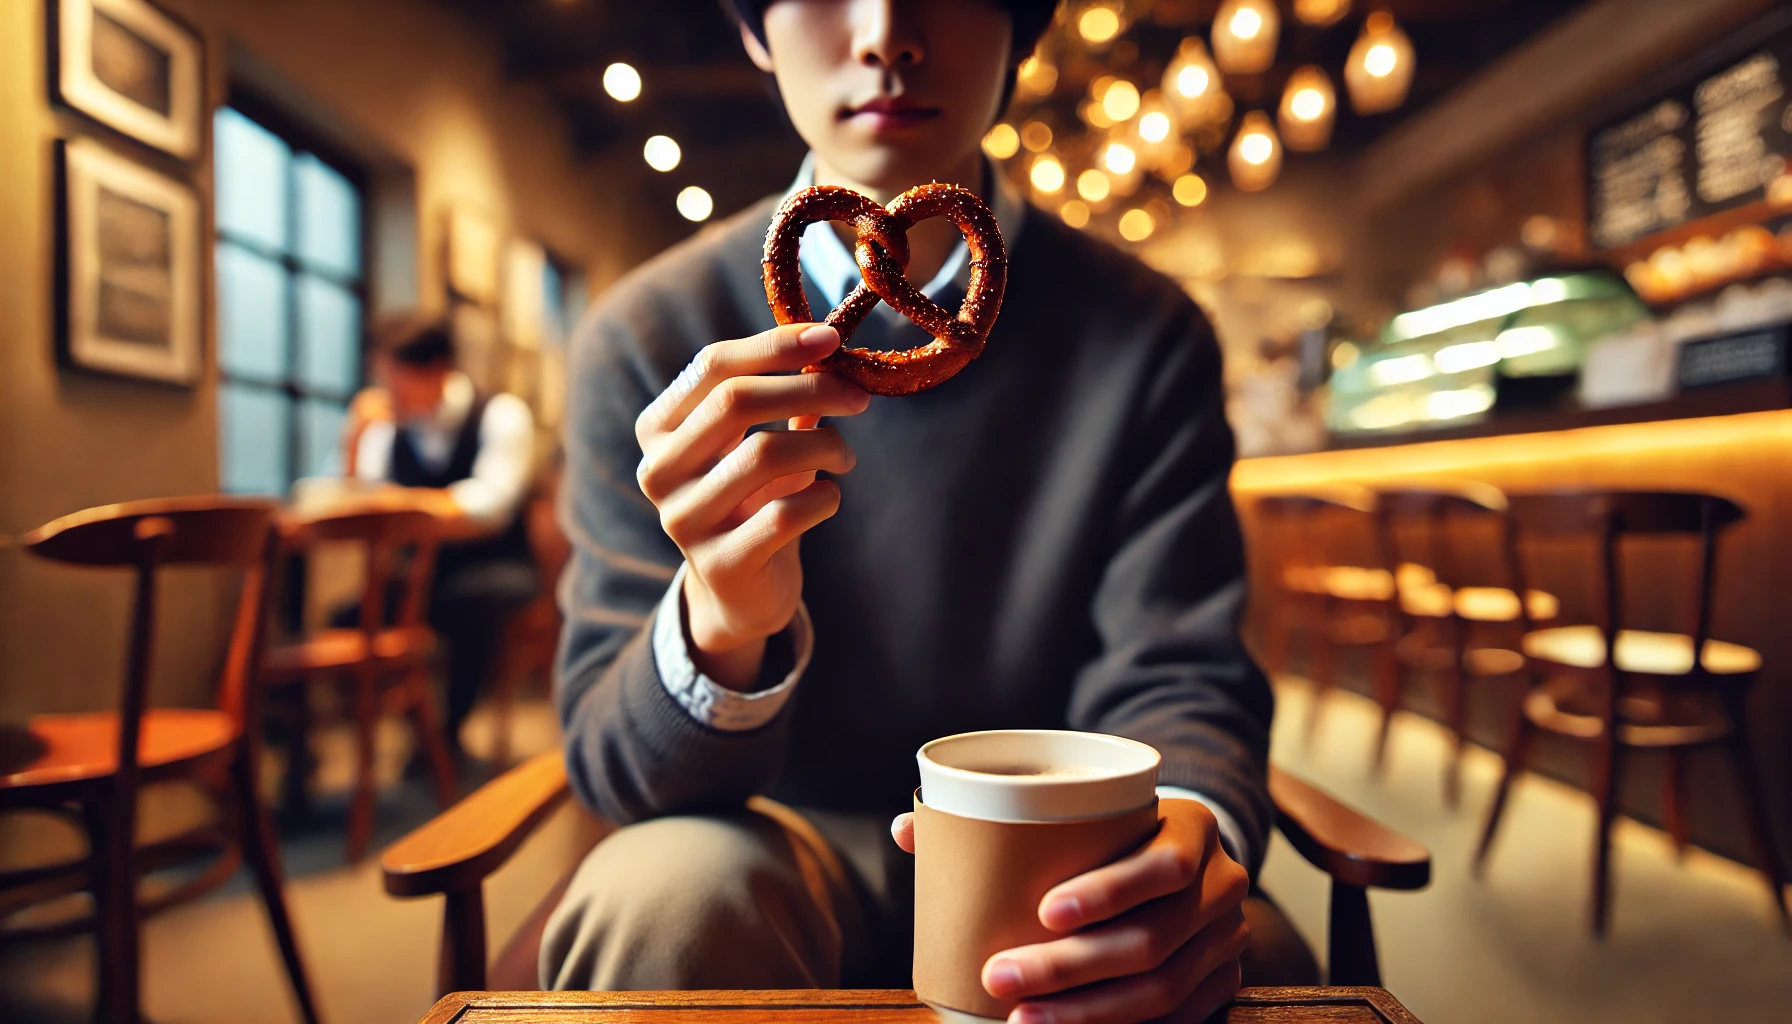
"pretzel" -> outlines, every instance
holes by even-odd
[[[999,309],[1006,279],[1006,248],[993,214],[972,192],[949,184],[931,183],[908,190],[885,208],[854,191],[834,186],[812,186],[789,197],[773,216],[764,247],[763,278],[769,306],[778,324],[810,323],[812,315],[802,284],[798,247],[805,228],[818,221],[840,221],[852,225],[857,233],[854,255],[863,279],[823,321],[840,333],[842,347],[804,372],[835,372],[875,395],[901,396],[929,389],[951,377],[980,354]],[[903,274],[909,261],[907,228],[935,216],[945,217],[963,233],[969,254],[970,278],[966,296],[956,317],[922,294]],[[849,350],[844,344],[881,298],[935,339],[929,344],[904,351]]]

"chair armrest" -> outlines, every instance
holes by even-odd
[[[1423,889],[1430,881],[1431,857],[1425,845],[1382,826],[1297,777],[1271,766],[1269,770],[1269,790],[1277,810],[1278,827],[1304,858],[1337,881],[1353,886],[1406,890]]]
[[[380,858],[386,892],[399,898],[470,891],[505,863],[520,844],[565,800],[569,793],[563,752],[556,749],[537,755],[501,775],[386,849]]]

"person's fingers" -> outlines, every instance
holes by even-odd
[[[1211,1018],[1237,994],[1241,986],[1242,978],[1241,961],[1235,960],[1209,974],[1177,1009],[1165,1017],[1166,1024],[1201,1024]]]
[[[1051,889],[1041,900],[1038,919],[1053,932],[1068,933],[1095,922],[1108,920],[1152,900],[1200,882],[1202,889],[1201,907],[1214,912],[1239,905],[1249,889],[1249,874],[1223,854],[1212,814],[1166,814],[1157,835],[1141,850],[1117,862],[1076,877]],[[1219,862],[1207,863],[1216,856]]]
[[[1215,1008],[1236,991],[1238,980],[1238,959],[1248,944],[1249,932],[1240,912],[1203,930],[1198,936],[1174,952],[1155,970],[1082,987],[1057,995],[1025,1000],[1010,1013],[1008,1024],[1132,1024],[1176,1014],[1199,999],[1210,1001]]]
[[[895,817],[891,824],[891,833],[896,845],[906,853],[914,854],[914,816],[912,812],[905,812]]]
[[[789,430],[799,430],[812,429],[819,425],[820,416],[798,416],[790,418],[786,423]]]
[[[799,492],[770,502],[737,528],[718,537],[710,558],[735,570],[751,570],[763,565],[775,554],[815,525],[832,516],[839,508],[841,493],[837,484],[830,480],[817,480]]]
[[[719,527],[728,528],[754,515],[771,500],[796,493],[814,481],[816,470],[842,474],[850,471],[857,459],[836,430],[818,428],[804,431],[762,431],[751,435],[699,479],[665,499],[660,505],[662,526],[674,541],[682,546],[697,541]],[[769,492],[766,500],[737,513],[743,502],[763,492]]]
[[[984,986],[992,995],[1007,999],[1049,995],[1077,987],[1154,970],[1200,932],[1199,891],[1190,889],[1161,898],[1106,924],[1063,938],[1003,951],[990,957],[981,971]]]
[[[787,324],[751,337],[717,342],[705,347],[637,419],[637,438],[645,449],[649,437],[675,429],[723,381],[736,377],[797,371],[832,352],[841,343],[836,329],[822,324]]]
[[[674,432],[650,439],[643,447],[644,456],[636,475],[646,497],[657,502],[712,465],[740,443],[750,426],[801,415],[853,415],[865,410],[870,396],[848,381],[831,374],[802,374],[775,377],[749,376],[731,378],[719,384]]]

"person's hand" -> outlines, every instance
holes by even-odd
[[[1197,801],[1172,799],[1160,801],[1161,828],[1155,838],[1135,854],[1057,885],[1043,897],[1038,911],[1041,924],[1061,938],[996,953],[984,964],[981,977],[986,991],[999,998],[1021,1000],[1009,1016],[1009,1024],[1131,1024],[1156,1018],[1196,1024],[1224,1005],[1240,987],[1240,959],[1250,937],[1241,906],[1249,887],[1248,873],[1223,851],[1214,814]],[[899,847],[913,853],[912,814],[902,814],[891,824]]]
[[[757,676],[767,638],[784,629],[795,615],[803,586],[797,539],[838,510],[841,492],[833,481],[815,479],[818,471],[841,474],[851,470],[856,458],[835,429],[816,427],[819,417],[854,415],[868,408],[869,394],[831,373],[793,374],[836,349],[841,341],[833,327],[803,324],[782,326],[753,337],[710,344],[638,418],[635,431],[643,454],[636,476],[642,491],[658,509],[662,527],[684,555],[688,566],[684,587],[688,627],[698,667],[722,685],[745,689]],[[751,426],[788,419],[790,430],[746,433]]]

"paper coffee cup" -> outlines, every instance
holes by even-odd
[[[1158,828],[1155,790],[1160,754],[1147,744],[1110,735],[1048,730],[1010,730],[962,734],[929,742],[917,753],[922,785],[915,798],[916,901],[914,987],[919,997],[949,1021],[1005,1018],[1014,1003],[991,996],[981,985],[982,966],[997,951],[1057,938],[1038,921],[1038,904],[1055,885],[1126,855],[1144,843]]]

